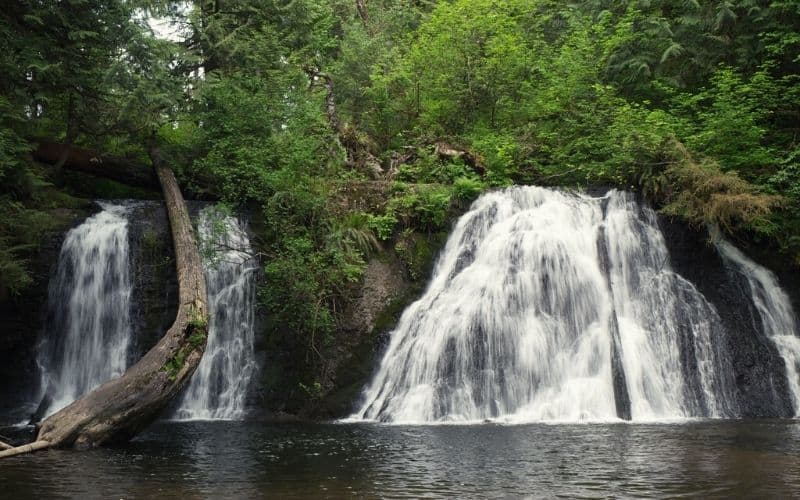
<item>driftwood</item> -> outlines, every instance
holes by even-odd
[[[387,179],[394,179],[399,172],[399,167],[417,158],[417,152],[415,147],[411,146],[405,146],[402,153],[397,151],[392,152],[389,159],[389,164],[386,175]]]
[[[208,319],[206,286],[201,259],[186,206],[173,172],[162,160],[157,149],[152,149],[151,156],[166,202],[175,252],[179,291],[179,306],[175,321],[160,341],[139,361],[118,378],[110,380],[44,420],[33,443],[0,451],[1,458],[53,447],[71,447],[82,449],[98,446],[106,443],[126,441],[151,424],[190,378],[200,361],[206,345]]]

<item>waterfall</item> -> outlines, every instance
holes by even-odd
[[[123,373],[137,353],[131,308],[133,283],[128,218],[136,218],[135,209],[143,204],[98,202],[102,210],[66,234],[49,288],[45,337],[38,349],[37,361],[41,375],[42,398],[35,418],[43,418],[59,410],[90,390]],[[249,382],[256,370],[254,344],[256,264],[243,222],[209,207],[200,212],[199,232],[205,256],[210,315],[209,336],[205,354],[180,402],[175,416],[182,419],[233,419],[243,417]]]
[[[206,255],[206,276],[208,291],[210,319],[208,340],[205,353],[184,394],[174,416],[179,419],[237,419],[243,417],[249,383],[256,370],[254,350],[256,261],[252,257],[252,251],[244,223],[236,218],[224,214],[212,207],[201,210],[199,226],[200,239]]]
[[[47,416],[57,411],[104,382],[123,373],[128,364],[128,352],[131,335],[130,300],[132,288],[130,272],[127,216],[130,206],[99,201],[101,211],[67,233],[59,254],[56,272],[49,285],[47,331],[47,338],[39,348],[38,362],[42,378],[41,384],[44,395],[38,414]]]
[[[364,390],[363,402],[352,418],[393,422],[466,422],[490,419],[513,422],[540,421],[591,421],[624,418],[643,420],[695,417],[737,417],[740,411],[734,367],[726,345],[727,334],[716,308],[693,284],[672,270],[666,244],[654,211],[637,203],[631,194],[612,191],[601,197],[534,187],[515,187],[483,195],[457,223],[437,262],[432,279],[424,295],[403,313],[373,379]],[[760,286],[767,290],[760,299],[775,332],[784,332],[793,315],[786,302],[776,301],[778,286],[761,278]],[[786,359],[795,359],[792,370],[797,371],[797,337],[772,335]]]
[[[720,254],[731,266],[734,270],[742,275],[747,282],[755,308],[762,325],[761,329],[774,343],[784,361],[787,381],[792,395],[795,414],[800,416],[800,336],[798,336],[798,324],[789,298],[779,285],[777,279],[773,273],[752,261],[739,250],[724,239],[718,238],[715,243]]]
[[[691,283],[672,271],[665,242],[653,211],[638,204],[629,193],[611,192],[608,196],[608,206],[604,224],[611,264],[609,273],[612,293],[624,356],[623,361],[632,408],[631,416],[638,419],[698,416],[719,417],[735,415],[732,370],[729,360],[715,339],[722,339],[721,323],[716,310]]]

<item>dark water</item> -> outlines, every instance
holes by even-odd
[[[800,497],[800,421],[718,422],[705,421],[676,424],[637,425],[623,424],[405,427],[364,424],[316,425],[215,422],[199,423],[161,423],[126,447],[80,452],[54,450],[0,462],[0,498],[202,498],[417,497],[655,497]]]

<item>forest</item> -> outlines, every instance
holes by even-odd
[[[262,377],[273,377],[267,399],[280,402],[280,412],[329,418],[344,404],[324,399],[338,390],[332,357],[356,348],[341,332],[370,262],[390,252],[413,287],[377,320],[393,326],[405,306],[420,295],[454,223],[481,195],[516,186],[542,186],[559,190],[614,189],[629,192],[664,217],[739,243],[786,270],[800,267],[800,2],[793,0],[589,0],[583,1],[521,0],[11,0],[0,14],[0,303],[13,304],[45,279],[31,267],[47,239],[74,226],[69,210],[85,209],[93,199],[162,199],[155,169],[171,168],[183,198],[213,203],[222,216],[245,212],[251,216],[252,254],[258,261],[257,308],[265,319],[256,333],[259,344],[286,354],[282,368],[266,369]],[[193,332],[206,328],[192,310],[180,312]],[[182,358],[169,379],[183,379]]]
[[[450,215],[485,190],[515,184],[559,186],[613,186],[638,192],[665,212],[698,224],[719,224],[728,232],[753,238],[793,259],[800,259],[800,6],[792,1],[591,1],[585,2],[469,0],[446,2],[372,0],[192,2],[74,0],[66,2],[12,2],[2,13],[0,196],[0,297],[17,295],[32,281],[25,262],[43,234],[59,224],[51,210],[77,202],[81,194],[57,184],[55,168],[34,162],[32,154],[43,141],[84,148],[148,167],[148,145],[158,144],[189,197],[219,201],[231,209],[244,205],[257,206],[266,221],[258,236],[267,280],[287,286],[262,288],[259,300],[283,331],[311,349],[311,335],[323,338],[335,329],[337,304],[360,275],[369,252],[407,232],[433,233],[449,225]],[[378,201],[362,211],[340,201],[353,191],[371,193]],[[97,197],[123,197],[121,186],[94,186]],[[148,20],[164,19],[173,37],[157,36]]]
[[[8,0],[0,18],[0,458],[51,448],[104,448],[81,454],[56,449],[0,463],[0,478],[18,497],[204,497],[427,496],[431,497],[606,496],[789,497],[800,489],[797,439],[800,404],[800,201],[800,2],[795,0]]]

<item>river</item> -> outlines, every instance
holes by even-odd
[[[298,498],[452,497],[471,498],[524,497],[536,498],[571,497],[789,497],[800,494],[800,422],[791,420],[725,421],[700,420],[669,424],[577,424],[400,426],[369,424],[271,424],[255,422],[161,422],[126,446],[78,452],[55,449],[0,462],[0,480],[4,496],[11,498]]]

